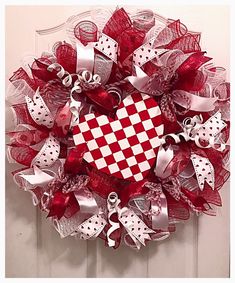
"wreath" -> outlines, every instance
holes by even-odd
[[[219,190],[229,177],[228,165],[229,159],[229,112],[230,86],[226,79],[225,68],[213,66],[211,59],[200,47],[200,33],[190,31],[178,20],[164,19],[150,10],[139,11],[135,14],[128,14],[122,7],[109,14],[106,10],[84,13],[70,18],[66,23],[66,30],[69,41],[55,42],[51,52],[44,52],[25,68],[21,67],[9,78],[10,84],[7,98],[15,115],[15,129],[7,132],[9,139],[7,152],[9,161],[25,166],[13,172],[14,179],[18,186],[31,193],[33,204],[45,212],[62,238],[72,236],[86,240],[100,237],[108,247],[117,248],[122,244],[138,249],[151,240],[156,241],[165,239],[176,230],[176,223],[185,221],[193,214],[199,215],[203,214],[215,215],[214,207],[222,205]]]

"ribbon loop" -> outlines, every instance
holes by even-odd
[[[168,219],[167,202],[165,195],[162,190],[162,186],[159,182],[158,184],[155,183],[148,182],[144,185],[151,190],[146,194],[145,198],[150,201],[151,204],[150,215],[152,219],[152,228],[155,229],[159,229],[166,230],[168,227],[169,223]]]

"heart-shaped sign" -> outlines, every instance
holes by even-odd
[[[115,119],[102,115],[98,115],[93,113],[85,115],[81,117],[78,125],[74,126],[73,134],[75,145],[86,143],[89,151],[85,153],[84,158],[86,161],[99,170],[106,173],[122,179],[127,179],[131,181],[139,181],[145,178],[155,161],[160,142],[159,138],[163,135],[164,128],[162,122],[160,109],[156,101],[148,95],[135,93],[126,97],[122,102],[117,110]]]

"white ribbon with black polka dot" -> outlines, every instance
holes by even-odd
[[[196,154],[192,154],[191,157],[192,162],[196,175],[198,183],[200,190],[203,190],[205,182],[213,189],[214,189],[214,168],[208,158],[200,156]]]
[[[141,244],[145,245],[145,240],[151,240],[150,235],[148,234],[155,233],[155,232],[146,225],[134,212],[134,211],[127,207],[120,208],[119,204],[120,200],[115,192],[113,192],[109,194],[107,202],[107,207],[109,212],[108,215],[108,221],[111,226],[107,232],[108,244],[110,246],[114,246],[114,241],[111,237],[111,233],[120,228],[120,224],[119,223],[112,220],[111,218],[114,213],[117,213],[119,222],[122,224],[133,241],[134,242],[137,249],[140,249],[141,245]]]
[[[60,145],[59,141],[52,136],[50,135],[45,141],[41,149],[32,161],[31,164],[31,168],[33,165],[37,165],[38,167],[43,168],[51,166],[59,157],[60,149]]]
[[[32,99],[27,96],[25,97],[27,105],[28,110],[31,117],[38,125],[42,125],[48,128],[52,128],[54,124],[54,117],[41,96],[38,88],[35,93]],[[31,167],[35,165],[41,168],[49,167],[58,159],[60,151],[60,144],[58,140],[51,135],[45,140],[45,141],[41,149],[32,161],[31,163]]]
[[[47,127],[48,128],[52,128],[54,123],[54,121],[53,117],[51,113],[41,96],[38,88],[35,93],[32,100],[31,98],[27,96],[25,97],[27,105],[28,110],[31,117],[38,125],[42,125]]]
[[[76,231],[80,233],[80,238],[84,240],[87,240],[91,238],[96,238],[102,231],[107,223],[107,222],[101,215],[97,214],[94,215],[79,225]]]

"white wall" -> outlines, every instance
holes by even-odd
[[[6,164],[6,277],[13,277],[229,277],[229,182],[225,185],[221,192],[223,203],[223,208],[219,209],[217,218],[204,215],[200,219],[193,218],[184,225],[182,224],[177,225],[177,231],[168,239],[162,242],[153,242],[137,253],[131,249],[121,248],[116,251],[106,248],[100,240],[85,242],[76,240],[72,238],[61,239],[55,230],[40,212],[32,206],[30,196],[16,187],[10,173],[16,166]],[[20,66],[22,55],[38,53],[43,48],[52,46],[50,36],[39,36],[34,30],[44,29],[61,24],[70,16],[81,12],[90,8],[83,6],[7,6],[6,11],[6,79]],[[168,18],[179,19],[191,30],[202,32],[202,49],[208,51],[208,56],[213,57],[216,65],[225,67],[229,71],[229,9],[225,6],[161,6],[155,7],[147,7]],[[53,35],[53,39],[63,40],[63,31]],[[11,123],[11,119],[7,119],[7,126]]]

